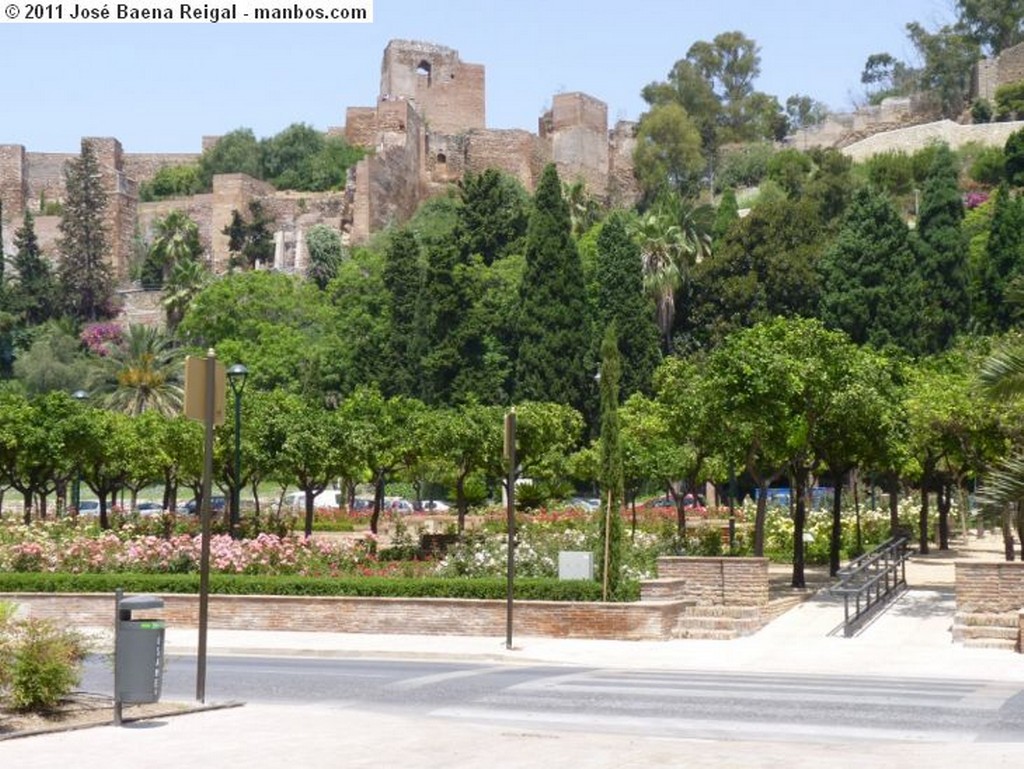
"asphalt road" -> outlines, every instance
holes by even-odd
[[[993,681],[726,672],[619,670],[569,666],[460,664],[451,662],[317,658],[210,657],[206,685],[207,701],[241,700],[251,703],[288,703],[324,706],[400,716],[482,724],[692,739],[821,742],[879,741],[1024,743],[1024,684]],[[166,661],[163,700],[192,701],[195,693],[195,658],[173,656]],[[88,663],[82,689],[102,693],[112,691],[109,663],[96,657]]]

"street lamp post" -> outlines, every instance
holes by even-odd
[[[234,483],[232,487],[232,496],[230,514],[230,530],[233,537],[238,537],[240,522],[240,494],[241,472],[241,400],[248,372],[247,368],[241,364],[234,364],[226,372],[234,398]]]
[[[75,469],[75,475],[72,486],[72,506],[76,514],[78,513],[80,502],[81,470],[80,462]],[[82,389],[77,389],[72,393],[72,397],[80,403],[84,402],[88,397],[88,392]]]

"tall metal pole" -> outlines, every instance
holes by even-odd
[[[231,380],[235,403],[234,416],[235,420],[234,441],[234,483],[232,487],[233,495],[231,507],[231,523],[230,528],[232,537],[238,537],[240,525],[240,507],[241,463],[241,391],[235,388],[233,379]]]
[[[72,486],[72,498],[71,503],[76,515],[78,513],[80,505],[80,498],[82,474],[80,462],[76,462],[75,473]],[[81,404],[88,398],[88,394],[85,390],[79,389],[72,392],[72,397]]]
[[[207,355],[205,364],[205,436],[201,507],[201,556],[200,565],[199,628],[197,658],[196,700],[205,703],[205,694],[210,557],[211,513],[211,500],[213,465],[214,431],[216,396],[216,361],[214,349],[209,349]]]
[[[507,598],[506,625],[506,649],[512,649],[513,622],[513,604],[515,531],[516,527],[514,506],[516,471],[516,415],[513,408],[505,417],[504,424],[504,457],[507,464]]]

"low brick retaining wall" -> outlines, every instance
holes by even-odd
[[[515,633],[529,636],[621,640],[664,640],[689,637],[731,638],[753,632],[766,622],[768,599],[768,561],[754,558],[696,558],[674,557],[659,559],[658,568],[662,578],[645,583],[641,589],[642,601],[631,603],[515,601],[513,614]],[[470,635],[503,635],[506,627],[506,601],[500,600],[397,598],[211,595],[209,609],[209,627],[215,629],[248,630],[283,630],[379,634]],[[113,594],[0,593],[0,601],[13,601],[29,616],[52,618],[74,626],[104,626],[113,624],[114,600]],[[165,619],[170,626],[193,627],[198,626],[198,596],[168,593],[162,610],[147,613]]]
[[[970,646],[985,646],[1021,650],[1024,642],[1024,581],[1024,562],[974,562],[956,561],[955,566],[955,583],[956,611],[953,630],[953,639]]]
[[[658,558],[657,568],[660,579],[676,579],[681,581],[682,587],[678,596],[694,599],[701,605],[765,607],[770,602],[768,558],[704,557],[673,557],[667,556]]]
[[[503,635],[506,628],[506,602],[498,600],[371,598],[349,597],[210,596],[209,628],[240,630],[279,630],[381,634],[468,635]],[[635,640],[665,640],[671,638],[679,615],[688,604],[680,601],[661,601],[621,604],[518,601],[514,604],[514,627],[517,634],[545,637]],[[51,618],[76,626],[101,626],[113,624],[114,598],[109,594],[19,594],[0,594],[0,601],[14,601],[30,616]],[[198,599],[196,595],[164,595],[165,608],[142,614],[164,618],[170,626],[191,627],[198,626]]]

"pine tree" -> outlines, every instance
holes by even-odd
[[[526,263],[520,290],[520,312],[517,331],[518,343],[515,396],[519,400],[537,400],[561,403],[583,410],[585,372],[583,362],[588,343],[586,308],[583,271],[578,252],[571,236],[571,223],[567,207],[561,193],[561,185],[555,166],[550,163],[545,169],[536,193],[527,232]]]
[[[920,288],[908,229],[891,203],[883,194],[865,188],[856,193],[835,243],[824,253],[819,268],[822,276],[821,319],[830,327],[845,331],[855,342],[879,347],[894,344],[912,353],[919,352],[920,340],[917,331],[920,318]]]
[[[83,140],[80,157],[67,161],[64,169],[65,197],[59,229],[61,234],[57,244],[62,258],[58,271],[59,297],[66,314],[81,321],[96,321],[113,315],[114,282],[108,257],[108,247],[105,217],[107,195],[102,183],[100,168],[92,144]]]
[[[384,356],[385,367],[381,379],[385,396],[421,397],[420,360],[423,352],[421,319],[418,310],[423,289],[423,276],[420,260],[420,251],[414,235],[407,229],[400,229],[393,234],[384,253],[383,283],[386,289],[390,323],[388,347]]]
[[[660,347],[659,330],[654,321],[654,306],[643,287],[643,269],[639,246],[629,236],[623,217],[614,213],[602,226],[597,242],[597,278],[598,282],[597,327],[604,328],[614,321],[620,337],[619,347],[623,361],[623,372],[620,388],[623,399],[636,392],[651,393],[651,382],[654,371],[660,361]]]
[[[961,228],[964,216],[964,208],[959,190],[954,156],[947,146],[943,145],[938,148],[922,192],[920,214],[916,230],[918,250],[917,268],[922,292],[923,307],[920,322],[923,352],[934,353],[947,349],[957,334],[965,328],[969,311],[967,279],[968,242]]]
[[[618,414],[619,402],[619,384],[622,366],[619,350],[619,338],[614,320],[606,326],[601,346],[600,397],[600,438],[599,442],[601,498],[599,529],[599,558],[601,565],[600,574],[605,587],[604,600],[614,595],[618,586],[621,570],[622,528],[622,518],[620,514],[624,486],[623,463]]]
[[[16,251],[12,263],[16,276],[10,289],[11,294],[10,299],[11,309],[21,315],[25,325],[32,326],[38,325],[54,317],[54,303],[55,287],[54,278],[49,262],[42,256],[34,226],[34,218],[30,211],[26,210],[24,216],[22,227],[15,231],[14,240]]]

